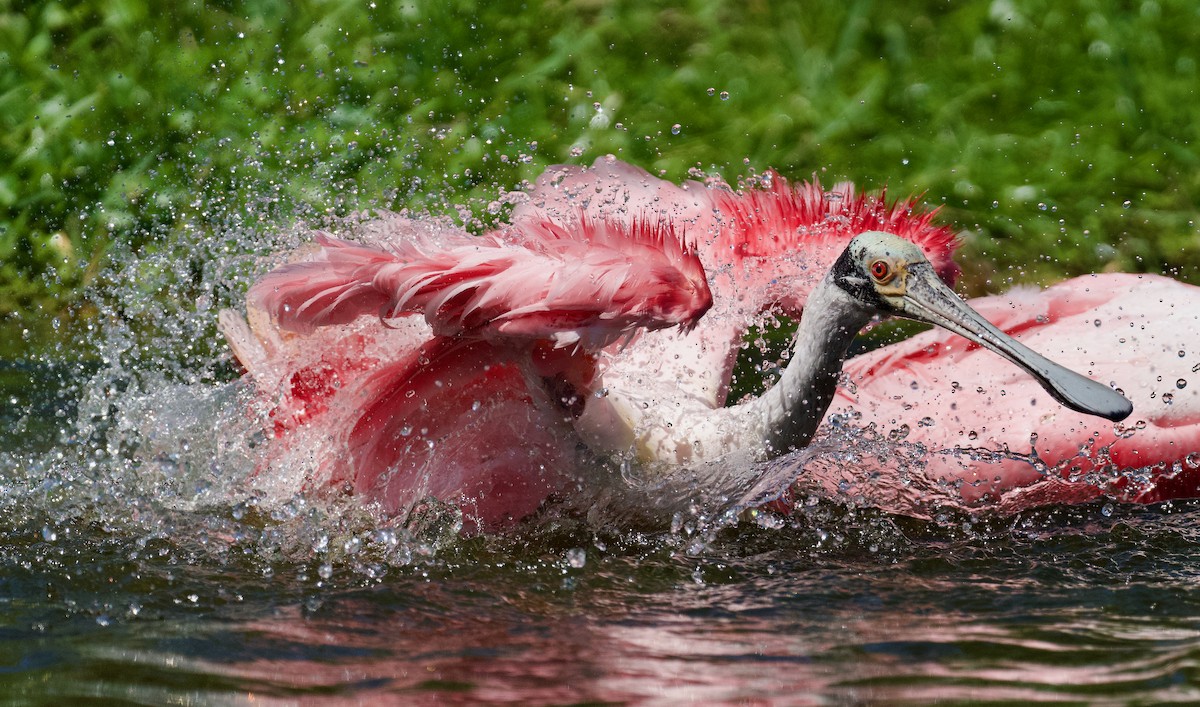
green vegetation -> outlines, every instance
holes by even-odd
[[[0,310],[12,321],[45,320],[70,308],[113,250],[170,248],[184,228],[220,230],[220,214],[340,213],[360,206],[479,206],[557,162],[585,163],[608,152],[677,180],[696,167],[732,178],[771,166],[794,178],[848,179],[896,194],[921,192],[968,234],[966,290],[1002,289],[1010,280],[1039,281],[1108,268],[1169,272],[1193,280],[1200,260],[1196,207],[1200,191],[1200,6],[1192,0],[1068,0],[767,2],[566,0],[520,4],[438,0],[387,3],[362,0],[142,3],[125,0],[20,3],[0,0]]]

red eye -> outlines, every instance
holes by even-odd
[[[886,282],[890,277],[892,272],[888,263],[881,260],[877,260],[870,265],[870,271],[875,280],[882,282]]]

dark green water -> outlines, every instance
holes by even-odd
[[[815,548],[817,531],[809,524],[780,532],[738,527],[697,558],[679,554],[672,538],[608,538],[602,551],[584,535],[532,533],[518,539],[465,541],[400,567],[337,566],[326,581],[314,562],[263,562],[252,550],[218,559],[196,555],[165,539],[144,544],[94,525],[74,528],[49,541],[35,522],[4,533],[0,688],[13,701],[58,701],[100,697],[152,704],[312,698],[371,699],[390,697],[424,702],[546,704],[586,702],[647,703],[773,701],[792,703],[957,700],[1016,701],[1058,699],[1122,703],[1199,699],[1200,607],[1194,528],[1197,509],[1121,511],[1106,519],[1095,508],[1028,518],[1014,528],[967,539],[921,527],[900,528],[883,517],[841,518],[843,540]]]
[[[780,524],[744,521],[699,544],[687,529],[639,532],[567,519],[546,521],[507,537],[456,539],[434,519],[418,530],[389,528],[350,508],[303,497],[278,506],[231,494],[224,502],[206,486],[176,478],[183,460],[102,453],[59,429],[75,414],[69,369],[11,364],[4,379],[10,447],[3,457],[4,522],[0,535],[0,699],[13,704],[102,702],[207,704],[312,701],[462,704],[683,703],[817,704],[1047,700],[1115,704],[1200,700],[1200,564],[1196,551],[1200,503],[1155,507],[1092,506],[1041,510],[1013,518],[926,523],[825,503],[807,506]]]

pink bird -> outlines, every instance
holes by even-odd
[[[847,347],[856,332],[878,314],[895,314],[934,322],[997,352],[1028,371],[1055,401],[1087,415],[1059,436],[1080,444],[1126,433],[1089,415],[1118,420],[1129,414],[1129,402],[1117,392],[1049,362],[998,331],[958,299],[938,278],[954,279],[953,235],[908,201],[892,206],[842,185],[825,192],[816,183],[793,186],[775,175],[740,193],[720,183],[673,185],[609,158],[590,168],[552,167],[514,212],[511,226],[478,238],[445,226],[388,215],[360,227],[358,244],[319,235],[316,249],[269,274],[250,290],[246,318],[222,312],[222,328],[255,385],[273,435],[263,462],[272,475],[300,479],[311,487],[346,488],[401,516],[427,496],[461,505],[469,521],[487,530],[521,519],[553,494],[568,495],[593,482],[581,457],[607,455],[644,462],[649,470],[709,465],[734,475],[749,462],[778,457],[808,445],[832,400]],[[1017,508],[1010,491],[1064,485],[1085,491],[1052,494],[1047,500],[1077,500],[1100,493],[1099,475],[1058,482],[1056,460],[1043,456],[1016,469],[989,469],[989,487],[970,463],[929,468],[930,477],[949,479],[945,501],[967,506],[995,500]],[[780,381],[760,398],[725,406],[733,364],[746,329],[774,310],[801,316],[796,346]],[[932,419],[955,412],[949,407],[937,413],[938,390],[894,387],[910,356],[898,352],[907,342],[849,362],[860,401],[837,394],[837,409],[899,422],[912,417],[903,407],[923,401]],[[912,427],[907,440],[941,450],[950,439],[936,437],[951,427],[988,432],[987,443],[1014,450],[1029,444],[1029,431],[991,422],[1015,414],[994,402],[944,424]],[[975,351],[964,344],[931,354],[924,344],[926,377],[958,370],[956,359]],[[884,509],[922,514],[922,501],[877,494]],[[1080,347],[1085,338],[1062,318],[1044,327]],[[994,386],[998,360],[994,356],[977,370],[976,385]],[[813,459],[810,483],[820,485],[839,476]],[[1184,464],[1190,454],[1181,437],[1163,457]],[[1186,429],[1172,417],[1162,429]]]

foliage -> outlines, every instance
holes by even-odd
[[[61,312],[115,249],[170,248],[185,228],[220,229],[219,214],[240,213],[266,219],[298,213],[340,213],[363,206],[486,204],[554,162],[587,162],[609,152],[678,180],[696,167],[732,178],[771,166],[794,178],[846,179],[899,194],[922,192],[968,233],[969,292],[1107,268],[1177,272],[1191,279],[1200,260],[1195,211],[1200,184],[1197,102],[1200,7],[1190,0],[995,0],[986,4],[936,0],[831,2],[563,0],[519,4],[445,0],[327,0],[152,4],[123,0],[22,3],[0,0],[0,313]]]

